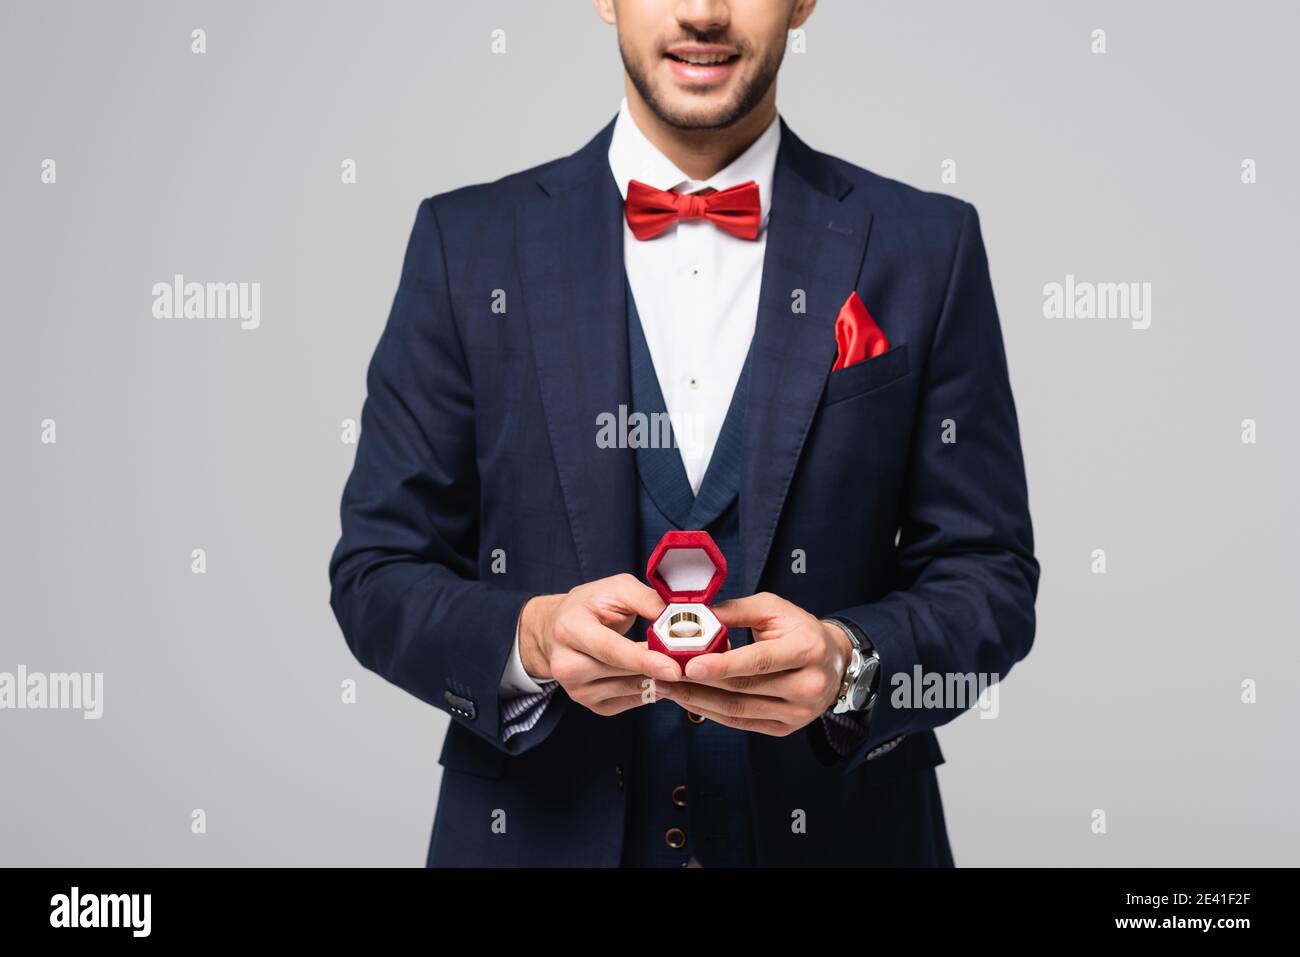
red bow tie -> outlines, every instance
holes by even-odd
[[[691,194],[681,194],[657,189],[635,180],[629,180],[624,212],[631,231],[638,240],[646,240],[658,235],[679,219],[708,219],[724,231],[741,238],[752,240],[757,237],[761,221],[761,208],[758,185],[751,181],[720,191],[705,190]]]

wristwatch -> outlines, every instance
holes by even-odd
[[[828,618],[823,620],[833,623],[845,632],[852,645],[851,657],[841,686],[840,693],[833,708],[833,713],[840,714],[850,711],[869,711],[875,701],[879,676],[880,660],[877,652],[864,633],[853,623],[837,618]]]

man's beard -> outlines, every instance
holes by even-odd
[[[711,115],[702,116],[674,110],[658,98],[645,73],[624,47],[620,38],[619,46],[625,69],[640,97],[657,117],[667,125],[684,130],[724,129],[733,125],[752,112],[767,94],[775,80],[784,57],[784,45],[776,46],[749,79],[743,81],[731,102],[722,105]]]

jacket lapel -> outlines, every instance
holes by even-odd
[[[598,416],[607,413],[619,420],[620,406],[629,407],[630,397],[621,197],[607,161],[612,122],[578,152],[545,168],[537,177],[542,194],[517,212],[517,256],[523,308],[531,335],[541,397],[559,479],[584,581],[636,569],[636,470],[631,448],[597,448]]]
[[[750,362],[747,358],[737,382],[731,402],[699,490],[686,521],[685,527],[703,529],[718,518],[735,499],[739,491],[743,465],[744,419],[747,398]]]
[[[791,481],[836,353],[834,323],[840,306],[855,288],[863,260],[871,216],[861,198],[825,157],[811,150],[781,122],[782,137],[776,165],[756,328],[751,350],[740,505],[744,564],[743,595],[757,589]],[[806,312],[797,313],[801,291]]]
[[[517,213],[517,256],[524,311],[530,332],[548,430],[582,573],[587,580],[636,569],[636,471],[634,449],[596,447],[597,416],[630,406],[625,273],[623,262],[622,201],[607,161],[612,122],[577,153],[545,168],[538,176],[540,196]],[[835,354],[834,323],[839,306],[856,285],[868,236],[870,212],[826,159],[810,149],[781,121],[782,138],[776,165],[758,313],[751,353],[745,415],[740,517],[744,555],[744,595],[757,587],[794,472]],[[806,312],[794,311],[801,300]]]

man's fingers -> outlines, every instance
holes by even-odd
[[[802,711],[795,705],[781,699],[754,695],[741,694],[689,682],[676,682],[671,684],[660,684],[657,689],[665,696],[689,710],[701,713],[708,711],[734,719],[749,719],[770,720],[789,723],[799,721],[803,716]]]
[[[639,695],[650,700],[658,684],[654,679],[641,674],[601,678],[590,683],[579,691],[583,701],[599,702],[629,695]]]
[[[719,620],[730,629],[735,627],[757,629],[762,627],[788,607],[788,603],[774,594],[764,592],[742,598],[728,600],[715,606],[714,611]]]
[[[792,669],[770,674],[715,678],[703,678],[687,675],[689,681],[733,692],[779,698],[790,700],[796,699],[803,693],[801,670]]]
[[[644,701],[640,695],[628,695],[609,699],[589,706],[589,710],[602,716],[611,716],[651,702]]]
[[[700,655],[687,662],[686,677],[692,680],[711,682],[715,680],[768,674],[801,668],[808,663],[808,648],[803,641],[796,640],[791,637],[764,641],[758,641],[721,653]]]
[[[665,655],[652,651],[643,643],[635,642],[595,622],[591,621],[575,628],[571,636],[574,646],[588,655],[629,673],[646,675],[663,680],[678,680],[682,675],[676,663]]]
[[[603,611],[618,613],[629,611],[634,612],[640,617],[653,621],[661,614],[665,606],[664,601],[654,589],[638,580],[630,574],[621,574],[604,580],[596,601]]]
[[[786,736],[796,729],[795,727],[778,721],[763,719],[733,717],[703,709],[686,709],[717,723],[740,730],[749,731],[780,737]]]
[[[628,669],[616,668],[577,649],[566,646],[555,653],[551,660],[552,677],[567,689],[591,683],[603,679],[620,676],[639,676],[641,672]]]

